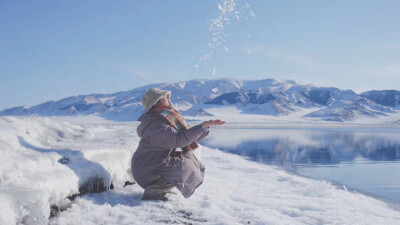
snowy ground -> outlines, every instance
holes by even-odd
[[[28,117],[0,117],[0,224],[174,224],[400,224],[400,207],[383,201],[335,186],[326,181],[314,180],[291,174],[276,168],[243,159],[239,156],[204,147],[200,149],[202,161],[207,169],[204,183],[191,198],[185,199],[179,194],[171,196],[169,202],[140,201],[143,190],[137,185],[123,187],[125,181],[132,180],[130,173],[130,159],[139,141],[135,131],[137,123],[117,123],[103,120],[96,117],[46,118]],[[78,192],[79,186],[92,177],[102,177],[106,184],[113,182],[115,189],[99,194],[89,194],[70,201],[66,197]],[[51,204],[66,209],[57,216],[49,219]]]

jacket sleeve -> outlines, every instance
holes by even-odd
[[[207,135],[208,137],[209,131],[205,132],[203,130],[203,132],[200,137],[196,140],[198,142],[205,138]]]
[[[146,140],[152,144],[156,146],[170,149],[175,148],[181,148],[186,146],[197,140],[204,133],[201,124],[190,128],[187,130],[183,130],[179,131],[179,132],[166,121],[159,120],[151,125],[146,133]]]

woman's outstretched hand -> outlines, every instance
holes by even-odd
[[[203,129],[208,128],[211,126],[214,126],[221,125],[225,124],[225,121],[217,120],[208,120],[210,121],[206,121],[202,123],[202,127]]]

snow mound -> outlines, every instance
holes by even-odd
[[[56,123],[46,118],[24,118],[0,117],[0,153],[2,156],[0,160],[0,173],[2,200],[0,203],[2,208],[6,208],[14,213],[10,214],[0,214],[8,217],[1,217],[0,224],[15,224],[19,223],[30,224],[44,224],[47,220],[49,214],[50,204],[54,204],[60,199],[78,191],[78,177],[70,169],[57,162],[63,157],[55,152],[58,152],[46,147],[49,143],[80,136],[79,137],[83,139],[88,138],[90,135],[72,125]]]
[[[123,156],[128,157],[131,152],[109,160],[104,157],[108,154],[99,149],[94,153],[90,150],[94,145],[84,145],[96,140],[96,133],[82,127],[65,122],[57,122],[48,118],[34,117],[0,117],[0,155],[0,181],[1,185],[0,206],[1,211],[0,224],[45,224],[50,216],[50,205],[62,205],[66,197],[79,192],[79,187],[91,178],[96,177],[102,178],[106,186],[111,184],[113,177],[110,170],[106,168],[110,164],[118,164],[114,160],[120,160],[127,163],[125,159],[121,160]],[[117,177],[113,178],[121,184],[127,177]],[[109,163],[100,164],[102,160]],[[115,153],[121,148],[117,146]],[[86,143],[82,146],[78,143]],[[3,214],[8,211],[14,212]]]

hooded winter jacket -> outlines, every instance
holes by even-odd
[[[190,152],[184,153],[181,151],[176,151],[176,148],[181,148],[186,146],[195,141],[198,141],[208,135],[202,128],[201,124],[179,132],[173,127],[169,123],[164,117],[158,114],[145,113],[138,119],[141,123],[136,130],[141,139],[136,151],[133,155],[131,162],[131,168],[133,177],[138,184],[144,189],[162,177],[167,181],[173,184],[183,195],[186,198],[190,197],[198,186],[202,184],[204,175],[205,168],[197,158]]]

